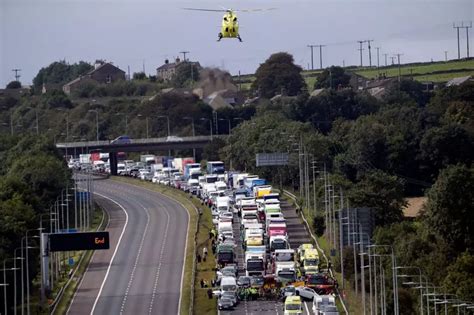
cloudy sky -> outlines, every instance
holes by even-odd
[[[261,0],[206,0],[202,1],[140,0],[0,0],[0,88],[15,78],[12,68],[21,68],[22,84],[29,84],[40,69],[54,61],[65,59],[69,64],[82,60],[93,63],[97,59],[107,59],[127,72],[128,65],[132,73],[141,71],[144,64],[147,74],[155,74],[155,69],[162,64],[165,58],[175,58],[183,50],[190,51],[189,59],[200,61],[202,65],[224,68],[233,74],[253,72],[270,54],[279,51],[286,51],[294,55],[295,62],[307,69],[311,62],[309,44],[327,44],[323,51],[323,66],[360,64],[357,40],[373,39],[372,47],[380,47],[380,63],[384,64],[384,53],[391,55],[402,52],[401,62],[444,60],[444,51],[448,51],[448,58],[455,58],[457,54],[456,33],[452,26],[454,22],[474,20],[474,1],[454,0],[333,0],[329,1],[311,0],[289,0],[283,1]],[[216,41],[221,22],[222,13],[209,12],[183,11],[183,7],[218,9],[223,7],[236,9],[261,8],[278,8],[267,12],[243,13],[239,15],[243,43],[233,40]],[[461,33],[461,55],[466,56],[466,37],[464,29]],[[364,44],[364,65],[368,63],[367,44]],[[319,66],[319,51],[315,51],[315,68]],[[373,64],[377,63],[376,52],[373,48],[372,55]],[[471,40],[471,55],[474,55],[473,30]]]

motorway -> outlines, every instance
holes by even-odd
[[[111,250],[95,252],[78,288],[67,314],[178,314],[181,288],[188,221],[188,213],[179,203],[151,190],[110,180],[95,180],[94,189],[96,201],[108,211],[110,221],[107,228],[110,234]]]

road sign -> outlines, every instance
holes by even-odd
[[[69,258],[68,262],[70,266],[73,266],[74,264],[74,258],[70,257],[72,258]]]
[[[80,200],[84,201],[88,201],[90,197],[90,193],[88,192],[83,191],[80,191],[76,192],[76,197]]]
[[[86,250],[101,250],[110,248],[109,239],[109,232],[85,232],[83,233],[55,233],[49,235],[50,251],[63,251]]]
[[[281,166],[288,165],[288,153],[257,153],[256,156],[256,165],[257,167],[262,166]]]

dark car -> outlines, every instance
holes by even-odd
[[[123,135],[122,135],[111,141],[110,144],[130,144],[131,142],[131,138],[129,136]]]
[[[251,277],[245,276],[240,276],[237,281],[238,286],[245,288],[247,288],[251,286]]]
[[[227,296],[222,296],[224,297],[219,298],[218,302],[218,306],[219,310],[233,309],[234,308],[234,304],[233,299]]]

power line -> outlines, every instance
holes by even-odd
[[[22,69],[20,69],[12,69],[13,72],[15,72],[15,81],[19,81],[19,78],[22,76],[18,74],[21,70]]]
[[[387,58],[388,54],[386,53],[383,54],[385,58],[385,67],[387,67]]]
[[[399,72],[398,76],[398,80],[400,83],[401,77],[401,73],[400,60],[400,56],[404,55],[402,54],[398,53],[394,55],[397,56],[398,60],[398,71],[399,69],[398,73]]]
[[[466,35],[467,51],[467,58],[469,58],[469,28],[472,28],[472,21],[470,21],[469,24],[469,26],[464,26],[464,27],[466,30]]]
[[[360,65],[362,68],[363,64],[363,59],[362,55],[363,47],[363,43],[366,41],[356,41],[360,44],[360,48],[358,49],[360,52]]]
[[[370,43],[374,41],[375,40],[366,40],[367,44],[368,42],[369,59],[369,67],[373,66],[372,65],[371,60],[371,47]]]
[[[191,53],[188,51],[181,51],[180,53],[184,54],[183,55],[183,61],[186,61],[186,54]]]
[[[456,26],[453,22],[453,29],[454,27],[457,31],[457,38],[458,54],[458,59],[460,59],[460,39],[459,30],[460,28],[464,28],[463,22],[462,24],[461,22],[461,26]]]
[[[376,47],[377,53],[377,68],[379,68],[380,67],[379,62],[379,53],[380,47]]]
[[[313,48],[318,46],[316,45],[307,45],[307,47],[309,47],[311,51],[311,70],[314,70],[314,66],[313,53]]]

